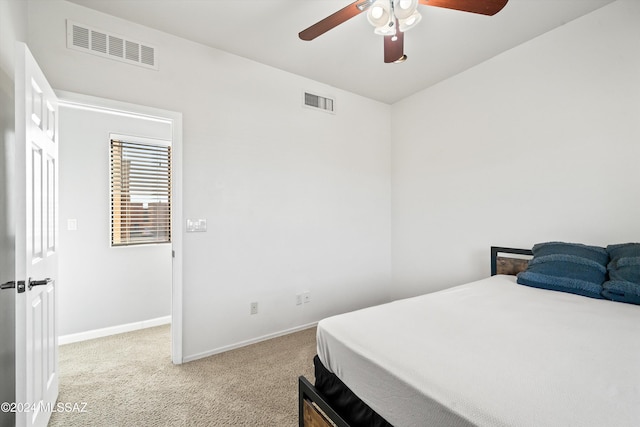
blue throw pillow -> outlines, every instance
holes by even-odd
[[[552,254],[541,256],[535,256],[529,263],[527,270],[517,275],[517,283],[534,287],[577,294],[594,298],[601,298],[602,284],[606,278],[607,268],[602,264],[590,259],[574,255],[560,254]]]
[[[606,279],[607,270],[606,266],[609,260],[609,254],[605,248],[581,244],[555,241],[535,244],[532,250],[534,257],[529,263],[527,270],[519,274],[517,282],[524,285],[576,294],[596,298],[602,298],[602,284]]]
[[[627,281],[640,284],[640,243],[627,243],[607,246],[607,250],[610,255],[611,260],[608,266],[610,280],[614,280]]]
[[[603,297],[615,301],[636,304],[640,305],[640,284],[618,280],[611,280],[604,283],[602,293]]]
[[[609,280],[603,284],[602,297],[615,301],[637,304],[640,304],[640,243],[626,243],[607,246],[607,250],[610,255],[611,259],[608,265]]]
[[[626,281],[638,284],[640,287],[640,256],[636,257],[626,257],[611,261],[608,266],[609,274],[609,279],[612,280]]]
[[[611,260],[616,260],[620,258],[631,257],[640,257],[640,243],[625,243],[623,244],[618,244],[608,245],[606,249],[610,256]]]
[[[534,256],[541,256],[557,254],[572,255],[592,260],[606,266],[609,260],[609,254],[606,248],[595,246],[591,246],[577,243],[557,242],[546,242],[544,243],[539,243],[533,246],[532,251]]]
[[[526,271],[518,274],[517,283],[532,287],[569,293],[595,298],[602,299],[602,285],[594,283],[563,277],[559,277],[535,273]]]

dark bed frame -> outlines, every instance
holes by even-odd
[[[299,376],[299,427],[328,427],[332,426],[343,427],[352,427],[327,401],[326,397],[308,380],[303,376]],[[526,269],[528,264],[528,260],[533,255],[531,249],[522,249],[491,246],[491,275],[501,274],[514,275]]]
[[[347,427],[351,427],[349,423],[342,418],[326,401],[324,396],[303,376],[299,376],[299,427],[323,427],[328,426]]]
[[[533,256],[533,252],[529,249],[522,249],[502,247],[497,247],[491,246],[491,275],[501,274],[510,275],[516,275],[520,272],[526,270],[528,264],[528,260]],[[527,256],[525,257],[515,257],[503,256],[505,255],[514,255]]]

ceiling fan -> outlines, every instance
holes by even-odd
[[[418,4],[438,7],[491,16],[500,11],[509,0],[357,0],[309,27],[299,33],[300,39],[308,41],[312,40],[364,11],[368,11],[367,16],[369,21],[375,28],[374,33],[384,36],[384,63],[400,63],[408,58],[404,53],[404,32],[412,28],[421,20],[421,16],[417,9]]]

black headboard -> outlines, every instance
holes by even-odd
[[[491,246],[491,275],[501,274],[514,275],[526,269],[528,264],[528,260],[534,255],[530,249],[523,249]],[[511,257],[508,255],[520,255],[520,257]],[[523,258],[522,255],[528,256]]]

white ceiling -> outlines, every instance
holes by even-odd
[[[610,0],[510,0],[502,11],[492,17],[433,7],[419,6],[424,19],[405,35],[405,53],[409,57],[403,64],[384,64],[383,59],[383,38],[373,33],[364,13],[344,23],[312,41],[301,41],[297,33],[348,4],[353,0],[69,0],[75,3],[247,58],[345,90],[390,104],[469,68],[522,43],[614,1]]]

